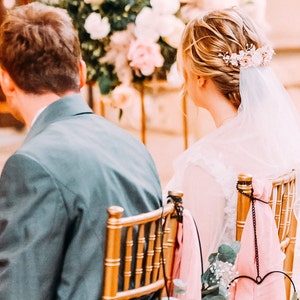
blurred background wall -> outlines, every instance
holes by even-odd
[[[285,49],[291,49],[295,50],[300,51],[300,0],[267,0],[266,13],[266,19],[270,26],[269,33],[269,38],[273,41],[276,48]]]

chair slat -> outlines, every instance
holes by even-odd
[[[129,227],[126,232],[126,249],[124,262],[124,285],[123,289],[126,291],[127,290],[129,290],[130,284],[130,279],[132,274],[131,270],[133,245],[133,240],[132,227]]]
[[[135,286],[136,288],[141,286],[142,282],[141,281],[143,273],[143,261],[144,255],[145,235],[145,230],[144,225],[140,225],[138,234],[137,249],[136,258],[135,277]]]
[[[154,255],[153,266],[152,281],[158,280],[156,279],[159,278],[159,272],[161,264],[161,253],[163,248],[162,247],[162,233],[163,235],[162,229],[162,225],[160,221],[157,221],[156,224],[156,237],[157,237],[155,242]]]
[[[148,241],[148,245],[146,261],[146,265],[145,284],[147,285],[151,283],[151,276],[153,269],[153,263],[154,251],[155,237],[156,239],[155,228],[156,230],[155,222],[151,222],[150,227]]]
[[[275,219],[276,227],[279,228],[281,212],[282,204],[282,197],[284,192],[282,182],[280,182],[275,185],[273,185],[273,189],[276,189],[277,191],[277,199],[275,201],[275,213],[274,217]]]
[[[165,220],[164,233],[163,247],[165,251],[163,252],[165,253],[163,259],[164,259],[163,263],[165,264],[165,268],[167,284],[169,286],[173,285],[172,284],[172,279],[170,275],[171,274],[173,265],[172,265],[171,261],[166,258],[170,257],[174,256],[176,240],[176,235],[173,233],[175,232],[174,228],[171,227],[175,225],[175,224],[176,223],[172,222],[172,216],[168,215]]]
[[[286,182],[283,186],[283,193],[281,201],[281,208],[279,221],[278,232],[279,240],[282,241],[284,240],[287,235],[289,227],[290,221],[288,214],[290,204],[289,199],[290,198],[289,191],[289,186]]]

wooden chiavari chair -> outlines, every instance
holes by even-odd
[[[104,272],[103,292],[102,299],[130,299],[137,298],[154,293],[158,293],[159,297],[166,296],[171,288],[172,280],[171,276],[178,225],[178,212],[177,207],[174,202],[170,202],[159,209],[150,212],[128,217],[121,217],[124,211],[123,207],[115,206],[108,208],[107,232],[107,239]]]

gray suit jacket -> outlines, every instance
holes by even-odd
[[[152,159],[145,147],[129,134],[101,117],[94,115],[81,96],[77,94],[63,98],[47,107],[37,119],[28,134],[22,147],[8,159],[2,173],[0,183],[0,300],[42,300],[49,299],[98,300],[101,292],[105,235],[106,209],[111,205],[124,206],[126,214],[131,215],[156,209],[161,205],[161,190],[157,172]]]

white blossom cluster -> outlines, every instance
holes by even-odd
[[[248,45],[247,48],[248,49],[239,51],[239,53],[232,53],[231,55],[227,53],[224,54],[220,53],[219,55],[224,61],[227,65],[230,64],[233,66],[243,68],[268,66],[270,63],[274,53],[274,51],[272,47],[268,45],[262,47],[257,49],[256,48],[252,43],[249,47]]]

